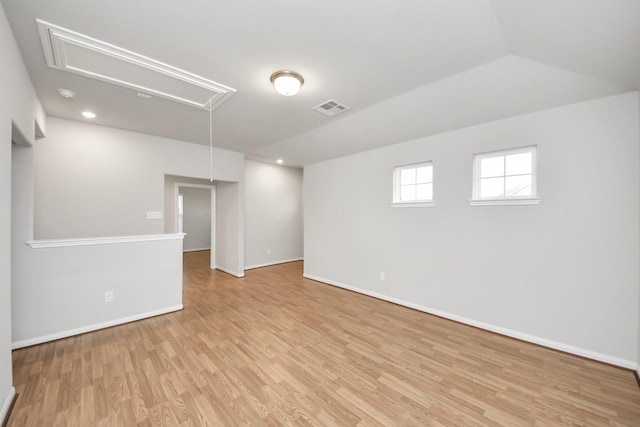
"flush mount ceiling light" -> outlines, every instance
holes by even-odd
[[[295,72],[291,71],[281,70],[276,72],[271,75],[270,79],[275,88],[277,92],[285,96],[291,96],[297,94],[304,82],[303,77],[299,74]]]
[[[86,112],[82,112],[82,114],[85,118],[90,119],[92,119],[96,117],[96,114],[92,112],[88,111],[84,111]]]

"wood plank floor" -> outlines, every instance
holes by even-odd
[[[208,269],[208,252],[185,253],[184,311],[14,351],[14,382],[19,395],[7,426],[227,426],[250,425],[385,426],[417,426],[640,425],[640,391],[632,372],[504,337],[302,278],[302,262],[251,270],[242,280]]]

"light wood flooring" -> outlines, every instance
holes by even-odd
[[[184,311],[14,351],[14,382],[19,395],[7,426],[177,426],[306,425],[329,426],[419,426],[640,425],[640,391],[632,372],[529,344],[302,278],[302,262],[250,270],[242,280],[208,268],[208,252],[185,253]]]

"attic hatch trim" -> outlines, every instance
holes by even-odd
[[[313,110],[327,116],[332,117],[347,111],[351,108],[344,104],[334,99],[330,99],[312,108]]]
[[[46,62],[49,67],[124,87],[138,92],[150,94],[173,101],[209,111],[216,108],[237,91],[232,88],[197,75],[136,53],[85,35],[36,19],[40,38],[43,48]],[[118,67],[124,75],[128,68],[130,72],[137,73],[138,83],[132,74],[128,78],[117,73]],[[151,82],[156,81],[157,85],[144,85],[142,81]],[[71,63],[73,55],[79,64]],[[91,70],[86,65],[96,66]],[[86,64],[82,64],[83,56]]]

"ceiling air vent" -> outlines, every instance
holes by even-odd
[[[236,91],[234,89],[172,66],[87,36],[37,19],[38,28],[47,65],[53,68],[128,88],[148,96],[156,96],[206,110],[216,108]]]
[[[319,105],[312,109],[322,114],[327,116],[332,117],[349,110],[349,107],[335,100],[331,99]]]

